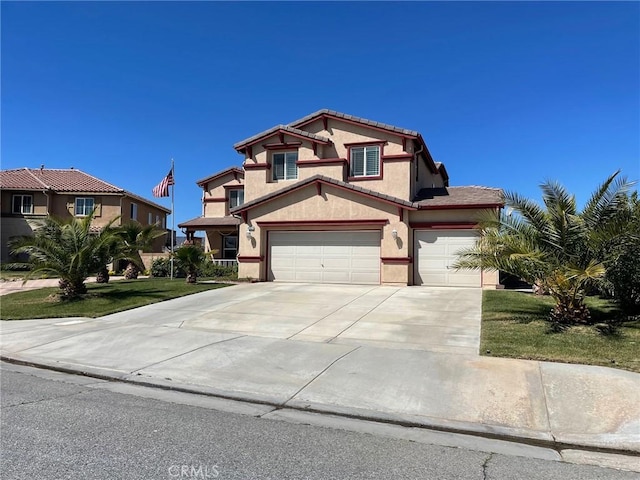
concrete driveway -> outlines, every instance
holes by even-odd
[[[258,283],[238,286],[221,290],[217,296],[219,303],[208,305],[184,305],[180,327],[184,329],[203,329],[211,331],[296,340],[341,344],[378,346],[388,348],[415,349],[450,353],[477,354],[479,347],[482,290],[478,289],[301,284],[281,283]]]

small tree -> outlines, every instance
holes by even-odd
[[[140,271],[144,269],[144,265],[139,251],[148,251],[151,247],[154,240],[166,234],[164,230],[160,229],[155,225],[150,225],[144,226],[138,222],[132,221],[117,227],[116,232],[121,242],[115,258],[119,260],[124,260],[129,261],[124,275],[126,279],[137,279]]]
[[[179,268],[183,269],[186,273],[186,283],[197,283],[197,271],[206,260],[207,256],[200,247],[192,244],[186,244],[175,250],[174,259],[177,261]]]
[[[115,240],[115,234],[112,226],[117,217],[98,231],[92,230],[91,225],[93,218],[93,213],[85,217],[64,220],[49,216],[44,221],[42,227],[37,230],[34,236],[22,237],[10,242],[11,253],[15,255],[24,253],[29,255],[28,262],[33,268],[26,276],[26,280],[37,274],[48,273],[60,277],[59,285],[62,292],[61,297],[65,299],[74,299],[87,292],[84,282],[89,276],[98,272],[105,262],[105,253],[112,250]]]
[[[616,179],[620,172],[615,172],[594,192],[582,211],[577,208],[575,198],[556,182],[547,182],[541,185],[543,194],[544,208],[516,193],[505,193],[505,202],[512,214],[489,212],[481,223],[482,234],[475,246],[460,252],[454,268],[471,268],[494,269],[512,274],[532,284],[539,285],[555,299],[555,305],[549,316],[554,327],[561,328],[566,325],[588,322],[590,314],[583,300],[590,288],[602,283],[610,258],[606,253],[612,243],[625,232],[628,224],[620,213],[626,193],[633,184],[623,179]]]

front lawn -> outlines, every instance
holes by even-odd
[[[60,290],[56,288],[47,288],[10,294],[0,297],[0,320],[15,320],[45,318],[72,317],[81,316],[94,318],[178,297],[227,286],[227,284],[201,283],[195,284],[188,284],[182,279],[148,278],[146,279],[113,281],[107,284],[99,284],[93,283],[87,284],[88,292],[82,299],[75,301],[59,301],[55,296]]]
[[[483,292],[483,305],[481,343],[481,351],[483,355],[606,366],[619,368],[640,373],[640,320],[624,323],[615,335],[602,335],[592,326],[582,326],[572,327],[561,333],[549,333],[549,325],[545,320],[553,304],[553,300],[549,297],[514,291],[497,290]],[[595,321],[600,322],[621,316],[612,302],[595,297],[588,297],[587,304]]]

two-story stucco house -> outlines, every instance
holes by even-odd
[[[204,216],[181,224],[187,231],[217,229],[226,221],[238,243],[238,276],[267,281],[412,285],[497,287],[498,272],[460,271],[450,268],[457,250],[476,242],[478,216],[484,209],[501,209],[503,202],[500,189],[477,186],[451,186],[444,164],[433,161],[421,133],[329,110],[321,110],[286,125],[278,125],[235,144],[235,150],[244,156],[243,170],[232,168],[198,182],[203,188]],[[218,203],[214,212],[209,213],[210,205]]]
[[[1,255],[2,263],[9,260],[8,240],[18,236],[32,235],[34,230],[39,224],[38,220],[50,215],[60,218],[83,217],[95,210],[92,228],[100,229],[115,217],[120,217],[116,224],[125,223],[134,219],[143,225],[157,224],[160,228],[166,228],[166,217],[170,210],[146,199],[90,175],[77,169],[48,169],[43,167],[38,169],[24,168],[0,171]],[[159,252],[163,250],[166,239],[162,236],[153,244],[153,251]]]

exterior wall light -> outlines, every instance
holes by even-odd
[[[255,227],[253,226],[248,226],[246,234],[247,239],[252,239],[252,234],[255,230]]]
[[[398,235],[398,233],[396,229],[393,229],[391,233],[393,238],[396,239],[397,239]]]

